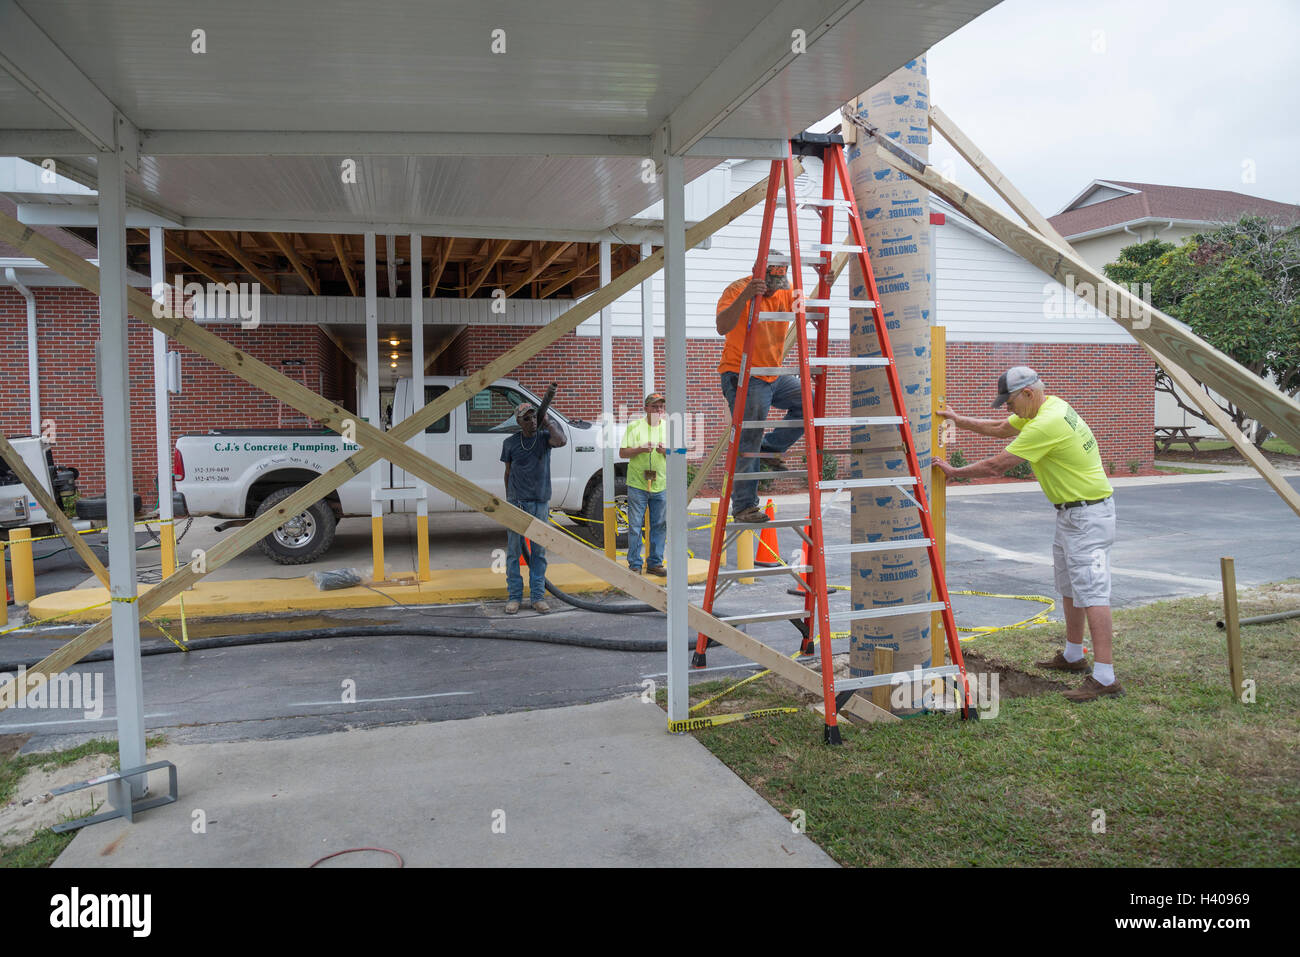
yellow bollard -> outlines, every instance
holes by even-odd
[[[603,522],[603,537],[605,556],[611,560],[616,560],[617,552],[617,505],[609,504],[604,507]]]
[[[755,543],[753,530],[748,529],[741,532],[737,540],[737,570],[752,570],[754,566]],[[742,584],[754,584],[757,580],[752,577],[743,577],[737,580]]]
[[[385,580],[384,555],[383,521],[382,516],[372,516],[372,548],[373,570],[372,577],[374,582],[380,582]]]
[[[716,527],[719,507],[719,502],[715,500],[710,502],[710,531]]]
[[[174,524],[174,520],[161,520],[159,532],[161,559],[161,572],[164,579],[174,573],[176,569],[176,548]]]
[[[417,515],[417,577],[419,581],[427,581],[431,579],[429,552],[429,528],[427,515]]]
[[[13,571],[13,595],[15,604],[25,605],[36,597],[34,574],[33,554],[30,528],[14,528],[9,531],[10,541],[10,554]]]

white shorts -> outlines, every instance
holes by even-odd
[[[1109,555],[1115,533],[1115,507],[1113,496],[1102,503],[1057,510],[1057,522],[1053,550],[1055,581],[1058,592],[1071,600],[1075,607],[1109,606],[1111,585]]]

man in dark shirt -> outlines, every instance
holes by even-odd
[[[563,431],[548,414],[544,428],[538,429],[536,409],[531,403],[523,402],[515,409],[515,417],[522,431],[511,435],[503,443],[501,459],[505,464],[505,480],[507,500],[512,505],[544,521],[548,519],[552,491],[550,473],[550,449],[565,446],[566,439]],[[524,536],[509,530],[506,565],[508,599],[505,609],[506,614],[516,614],[523,598],[523,584],[519,564],[523,548]],[[532,608],[540,614],[551,610],[545,599],[545,579],[546,557],[544,548],[536,542],[530,542],[529,563],[530,574],[529,589]]]

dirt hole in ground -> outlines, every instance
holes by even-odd
[[[1000,697],[1007,698],[1029,697],[1068,690],[1073,686],[1047,677],[1031,675],[1005,664],[990,661],[975,653],[962,652],[968,676],[983,672],[999,674],[998,689]]]

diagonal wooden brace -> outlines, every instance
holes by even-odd
[[[1037,268],[1063,283],[1072,278],[1091,281],[1099,292],[1106,290],[1104,313],[1126,329],[1138,340],[1170,359],[1189,374],[1234,402],[1294,447],[1300,448],[1300,404],[1250,372],[1230,357],[1195,335],[1186,325],[1149,305],[1072,254],[1016,223],[929,166],[921,173],[878,145],[877,158],[941,196]]]
[[[1215,401],[1205,392],[1188,372],[1147,343],[1138,342],[1143,349],[1198,406],[1208,419],[1294,511],[1300,516],[1300,495],[1249,439],[1240,432]],[[929,112],[931,124],[1032,229],[1056,247],[1074,254],[1075,250],[1051,224],[1003,174],[1000,170],[938,106],[931,104]]]
[[[668,605],[666,591],[602,556],[559,530],[506,503],[402,443],[528,357],[519,345],[386,434],[182,317],[154,315],[155,301],[137,290],[128,290],[129,312],[217,364],[340,433],[354,430],[362,450],[282,503],[259,528],[255,521],[205,555],[205,568],[216,568],[282,523],[379,459],[380,455],[517,532],[539,542],[628,593],[662,610]],[[815,693],[821,690],[820,676],[692,605],[688,614],[693,627]],[[92,291],[98,291],[99,271],[92,265],[0,213],[0,236]],[[96,624],[25,673],[24,688],[14,681],[0,688],[0,709],[7,707],[111,637],[111,620]],[[688,245],[717,229],[749,207],[762,199],[767,183],[760,183],[688,232]],[[141,614],[146,614],[202,577],[190,564],[141,596]],[[565,315],[586,313],[571,321],[570,329],[624,292],[611,284]],[[619,277],[628,289],[641,282],[663,264],[662,251]],[[534,353],[569,330],[563,329],[535,348]]]

